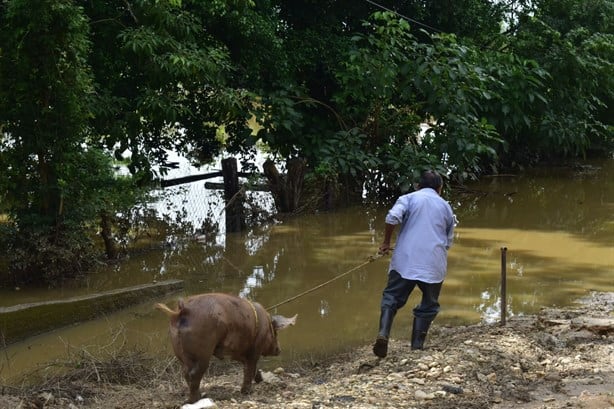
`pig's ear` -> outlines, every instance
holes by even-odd
[[[291,318],[287,318],[283,316],[277,315],[275,315],[271,317],[272,323],[275,329],[278,330],[283,329],[291,325],[295,325],[297,316],[298,314]]]

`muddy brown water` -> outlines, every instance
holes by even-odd
[[[245,233],[171,241],[162,249],[133,256],[119,264],[101,268],[78,285],[54,290],[0,290],[0,306],[31,302],[169,279],[183,279],[186,287],[179,293],[144,303],[96,320],[61,328],[0,349],[0,383],[10,383],[33,370],[43,368],[49,363],[68,359],[85,350],[94,355],[112,354],[122,347],[136,347],[159,356],[171,355],[166,317],[151,308],[153,302],[175,303],[178,297],[196,293],[218,291],[244,295],[268,307],[282,302],[341,275],[329,284],[276,308],[274,312],[288,316],[298,314],[297,325],[280,333],[281,357],[264,359],[263,366],[278,366],[298,358],[318,357],[370,342],[377,330],[380,295],[386,280],[388,256],[369,261],[376,252],[382,237],[384,216],[391,202],[377,206],[358,206],[331,213],[322,213],[291,218]],[[614,291],[614,159],[570,168],[532,169],[523,174],[485,178],[458,191],[446,193],[459,219],[454,245],[449,254],[449,269],[440,300],[442,309],[434,325],[457,325],[480,322],[497,322],[500,318],[501,247],[507,247],[507,317],[533,313],[545,306],[566,306],[590,290]],[[394,323],[391,337],[408,339],[411,327],[411,308],[419,301],[417,289]]]

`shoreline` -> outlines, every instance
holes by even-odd
[[[590,293],[576,304],[566,308],[545,308],[535,315],[509,318],[505,326],[480,324],[459,327],[433,326],[423,351],[411,351],[406,340],[391,339],[388,356],[382,360],[374,356],[369,344],[318,361],[308,360],[263,373],[264,381],[254,385],[252,393],[246,396],[239,391],[242,374],[241,367],[227,360],[217,361],[201,384],[201,389],[217,408],[419,408],[451,409],[456,408],[544,409],[575,408],[593,409],[614,408],[614,292]],[[70,408],[181,408],[187,397],[187,390],[175,358],[164,362],[136,357],[131,361],[125,357],[116,357],[118,362],[103,363],[95,370],[75,374],[24,389],[0,387],[0,407],[16,408],[44,407],[49,409]],[[110,376],[121,369],[125,376]]]

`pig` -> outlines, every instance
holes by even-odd
[[[241,391],[244,395],[251,392],[252,380],[261,381],[261,376],[256,367],[260,356],[276,356],[281,354],[277,338],[277,331],[295,324],[297,315],[291,318],[269,314],[260,304],[234,295],[219,293],[206,293],[179,300],[177,310],[173,310],[164,304],[158,303],[154,306],[170,317],[169,332],[174,353],[182,364],[183,374],[189,389],[189,404],[200,400],[200,382],[209,365],[212,356],[222,359],[227,356],[236,361],[243,363],[244,373]]]

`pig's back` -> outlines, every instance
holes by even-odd
[[[178,332],[182,342],[184,350],[192,355],[209,354],[214,354],[219,357],[229,355],[235,358],[243,353],[249,348],[255,337],[256,323],[255,312],[248,301],[231,295],[216,293],[211,293],[191,297],[185,300],[178,322]]]

